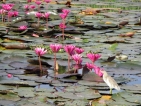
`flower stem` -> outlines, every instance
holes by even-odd
[[[40,72],[44,73],[43,72],[41,64],[41,59],[39,55],[38,57],[40,69]]]
[[[68,53],[68,72],[70,69],[70,55]]]
[[[3,22],[3,14],[2,16],[2,24]]]
[[[56,73],[56,53],[54,53],[54,69]]]
[[[62,33],[63,39],[64,41],[64,29],[62,29]]]
[[[48,29],[48,17],[46,20],[46,29]]]
[[[38,17],[38,21],[37,25],[39,26],[40,17],[39,19]]]

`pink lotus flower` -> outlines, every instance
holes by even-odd
[[[9,5],[11,7],[12,7],[16,4],[10,3],[6,4]]]
[[[79,54],[83,53],[84,51],[84,49],[76,47],[75,50],[76,53]]]
[[[2,8],[7,11],[9,11],[13,8],[7,4],[2,4]]]
[[[38,5],[40,5],[42,2],[43,1],[37,0],[34,2]]]
[[[70,10],[66,9],[62,9],[62,12],[67,15],[69,14]]]
[[[64,46],[64,50],[70,55],[72,55],[74,52],[75,46],[70,44],[71,45],[66,45]]]
[[[88,53],[87,52],[87,56],[93,63],[101,57],[101,55],[100,54]]]
[[[42,13],[38,12],[35,14],[36,17],[41,18],[42,17]]]
[[[19,30],[23,30],[22,31],[27,29],[27,26],[23,26],[25,25],[21,26],[20,25]]]
[[[12,12],[14,11],[9,11],[8,13],[8,17],[12,17],[14,13]]]
[[[39,56],[45,55],[44,54],[48,51],[43,48],[38,47],[34,49],[35,53]]]
[[[50,47],[51,49],[54,53],[54,70],[56,71],[57,70],[56,67],[56,54],[62,47],[62,45],[60,44],[50,44]]]
[[[53,52],[56,53],[62,48],[62,45],[60,44],[50,44],[50,47]]]
[[[18,11],[13,11],[13,15],[14,17],[18,16],[19,12],[18,14]]]
[[[50,14],[50,13],[47,12],[43,14],[43,17],[48,18],[49,18]]]
[[[25,6],[24,4],[24,9],[28,10],[29,9],[29,5],[27,3]]]
[[[35,5],[29,5],[29,9],[34,9],[35,7]]]
[[[43,72],[41,64],[41,58],[40,57],[44,55],[44,54],[48,51],[43,48],[37,47],[34,49],[35,52],[38,56],[39,64],[41,73],[42,72]]]
[[[29,3],[33,0],[27,0],[28,4]]]
[[[14,76],[11,74],[7,74],[8,79],[9,78],[12,78]]]
[[[63,19],[64,19],[68,16],[66,15],[68,14],[62,13],[58,15]]]
[[[0,9],[0,14],[3,15],[6,13],[6,10],[2,9]]]
[[[102,74],[100,67],[98,67],[94,65],[94,69],[96,74],[101,77],[103,76],[103,72]]]
[[[60,29],[65,29],[66,27],[67,26],[63,23],[60,23],[59,25]]]
[[[72,58],[76,63],[77,64],[81,64],[82,62],[82,56],[78,54],[74,54],[73,56],[72,54]]]
[[[52,1],[50,0],[43,0],[47,3],[50,3]]]
[[[94,65],[90,63],[86,63],[87,68],[90,70],[92,70],[94,67]]]

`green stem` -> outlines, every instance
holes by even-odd
[[[40,69],[40,72],[44,73],[43,72],[41,64],[41,59],[39,55],[38,57]]]
[[[47,17],[46,24],[46,29],[48,29],[48,19]]]
[[[54,70],[56,73],[56,53],[54,53]]]
[[[38,23],[37,23],[39,27],[39,25],[40,17],[39,19],[38,17]]]
[[[70,69],[70,55],[68,53],[68,72]]]

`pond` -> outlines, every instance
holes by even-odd
[[[1,0],[0,17],[0,105],[3,106],[140,106],[141,104],[141,12],[141,0],[91,0],[72,0],[68,1],[64,0],[19,0],[21,1],[13,0]],[[113,85],[112,93],[110,93],[110,86]],[[103,73],[107,71],[107,74]]]

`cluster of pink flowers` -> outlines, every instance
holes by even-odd
[[[95,61],[96,61],[102,56],[100,54],[88,53],[86,54],[87,56],[91,61],[91,63],[87,62],[89,63],[86,63],[87,68],[90,70],[94,69],[95,73],[99,76],[101,77],[103,74],[101,71],[103,70],[99,67],[95,65],[94,66]]]
[[[11,17],[15,17],[18,16],[19,12],[18,14],[18,11],[12,11],[12,9],[14,5],[15,4],[9,3],[5,4],[3,4],[1,5],[2,9],[0,9],[0,13],[4,19],[3,15],[7,15],[8,19],[8,22]],[[3,22],[3,19],[2,20]]]
[[[59,26],[62,31],[63,41],[64,39],[64,29],[66,28],[65,21],[65,20],[68,15],[70,11],[71,10],[66,9],[62,9],[62,13],[58,15],[61,17],[62,21],[59,25]]]
[[[77,47],[74,45],[70,44],[62,46],[62,44],[50,44],[50,48],[54,54],[54,66],[56,66],[56,54],[60,49],[64,49],[64,50],[68,55],[68,68],[70,64],[69,60],[70,62],[70,59],[74,60],[76,65],[77,66],[81,66],[82,62],[82,58],[81,53],[85,52],[84,51],[84,49]],[[93,70],[94,68],[95,73],[99,76],[101,77],[103,74],[101,71],[103,70],[99,67],[95,65],[94,66],[94,62],[98,60],[101,56],[100,54],[88,53],[85,55],[90,59],[91,63],[87,62],[86,65],[89,70]],[[44,55],[47,51],[43,48],[35,48],[35,53],[39,56],[40,56]]]

